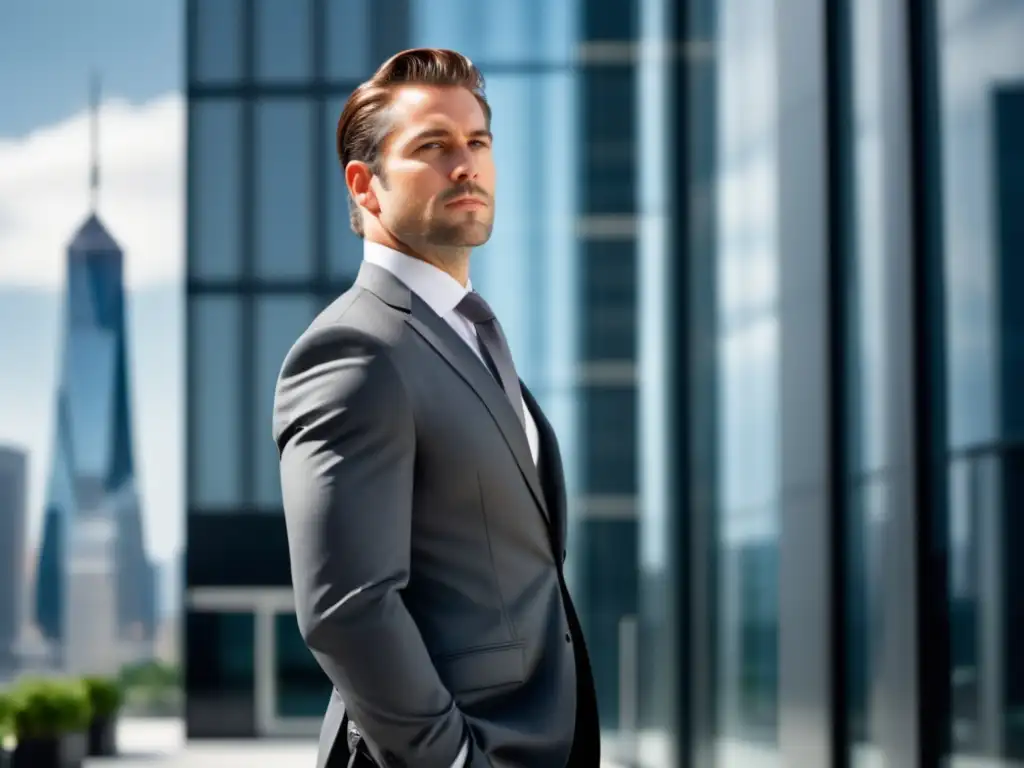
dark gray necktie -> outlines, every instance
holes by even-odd
[[[518,378],[507,342],[494,313],[484,299],[474,291],[467,294],[456,307],[457,311],[469,320],[474,323],[484,356],[487,360],[493,373],[502,386],[521,424],[525,427],[522,396]]]

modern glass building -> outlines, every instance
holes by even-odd
[[[570,571],[593,657],[609,754],[647,767],[869,766],[1009,765],[1024,758],[1024,668],[1012,650],[1023,642],[1024,608],[1015,561],[1024,413],[1011,395],[1024,367],[1024,316],[1014,298],[1022,267],[1024,166],[1024,6],[1014,0],[764,0],[193,0],[188,4],[189,498],[186,647],[189,733],[194,736],[316,732],[329,690],[295,627],[270,418],[273,387],[284,353],[316,312],[350,284],[360,260],[333,148],[334,124],[348,91],[394,51],[423,44],[459,48],[484,70],[494,113],[500,204],[493,239],[474,256],[473,280],[502,319],[521,373],[547,409],[564,445],[571,496]]]
[[[78,230],[68,247],[67,282],[54,435],[36,585],[35,622],[54,649],[59,663],[76,671],[99,672],[117,671],[120,664],[145,654],[145,644],[152,640],[155,628],[155,577],[144,545],[140,501],[135,472],[122,250],[93,212]]]

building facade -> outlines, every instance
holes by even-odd
[[[188,4],[189,498],[186,637],[189,733],[194,736],[314,732],[330,691],[295,627],[270,418],[273,387],[284,352],[318,310],[348,286],[359,266],[360,242],[349,232],[344,188],[333,150],[333,128],[345,96],[382,61],[402,48],[429,44],[460,49],[482,67],[494,113],[500,201],[494,236],[474,257],[473,281],[500,315],[519,368],[560,432],[571,494],[570,578],[591,647],[609,756],[649,767],[891,764],[927,767],[980,757],[1005,766],[1024,751],[1024,676],[1011,649],[1020,644],[1024,604],[1014,585],[1022,416],[1012,391],[1020,376],[1024,316],[1013,299],[1020,268],[1021,145],[1024,7],[1013,1],[889,3],[878,0],[640,0],[548,3],[537,0],[194,0]]]
[[[133,659],[153,636],[155,620],[154,572],[144,548],[140,503],[135,475],[122,251],[94,213],[80,228],[69,245],[62,356],[56,406],[55,431],[45,505],[35,596],[35,621],[52,648],[58,664],[80,671],[115,672],[124,653]]]
[[[0,678],[13,671],[17,665],[17,650],[25,617],[25,605],[26,579],[25,554],[27,530],[27,511],[28,455],[22,450],[12,446],[0,446]]]

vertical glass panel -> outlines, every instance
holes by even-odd
[[[1024,229],[1020,213],[1024,204],[1024,50],[1024,4],[1010,0],[940,0],[938,24],[939,93],[941,153],[942,207],[939,212],[944,252],[934,256],[944,265],[948,442],[951,453],[949,513],[951,667],[950,671],[952,765],[1010,766],[1024,760],[1024,660],[1019,650],[1024,644],[1024,593],[1016,586],[1024,582],[1022,509],[1024,504],[1020,446],[1024,444],[1024,401],[1019,394],[1024,376],[1024,307],[1019,291],[1024,278]]]
[[[306,100],[269,100],[258,103],[256,114],[256,257],[257,273],[260,277],[274,279],[311,279],[315,260],[312,226],[313,218],[314,155],[313,105]]]
[[[845,28],[850,37],[849,88],[843,96],[849,100],[850,120],[843,120],[847,132],[844,150],[850,172],[847,198],[851,203],[840,224],[847,243],[848,298],[846,379],[850,396],[846,406],[847,466],[846,575],[846,612],[847,722],[851,764],[854,768],[880,765],[874,730],[877,724],[873,694],[885,629],[879,622],[881,575],[881,538],[886,512],[888,461],[886,454],[888,415],[886,392],[886,290],[883,234],[884,208],[882,125],[880,103],[882,89],[881,52],[881,0],[859,0],[846,3]]]
[[[276,682],[275,712],[278,717],[322,718],[332,693],[332,685],[308,649],[300,633],[295,614],[276,614],[274,620],[275,648],[274,671]]]
[[[192,101],[188,113],[188,275],[194,279],[230,279],[238,277],[241,269],[241,249],[240,245],[242,172],[241,141],[241,107],[236,100],[201,100]]]
[[[312,75],[312,58],[313,54],[311,0],[255,0],[255,58],[257,79],[265,81],[290,81],[310,79]]]
[[[715,251],[717,294],[717,439],[718,487],[715,494],[717,524],[716,633],[717,765],[724,768],[758,761],[757,765],[778,765],[778,614],[779,412],[778,263],[776,213],[776,116],[774,3],[716,2],[718,26],[713,37],[719,56],[715,104],[703,106],[715,113]]]
[[[370,30],[367,4],[373,0],[326,0],[326,54],[327,68],[326,77],[331,80],[340,81],[365,79],[381,62],[370,62]]]
[[[189,10],[192,15],[194,27],[194,36],[191,41],[192,65],[192,75],[194,82],[202,84],[234,81],[242,78],[243,63],[242,44],[244,26],[241,0],[191,0]]]
[[[674,361],[677,336],[682,332],[690,336],[700,309],[676,294],[673,277],[677,269],[687,271],[675,256],[684,246],[672,236],[675,216],[686,216],[685,194],[677,195],[695,183],[689,178],[676,178],[679,165],[665,160],[677,155],[682,126],[675,121],[689,109],[672,109],[678,93],[693,93],[689,86],[692,70],[677,85],[673,68],[654,56],[644,56],[637,64],[637,208],[636,277],[638,425],[637,456],[640,525],[639,554],[638,714],[641,731],[652,735],[660,746],[656,759],[640,749],[638,764],[655,768],[685,764],[681,748],[686,742],[678,719],[689,689],[680,672],[687,667],[688,655],[681,642],[682,620],[679,595],[695,591],[692,580],[676,576],[686,571],[695,575],[699,571],[683,550],[682,520],[693,522],[695,515],[677,512],[689,508],[681,497],[697,495],[696,489],[675,480],[682,468],[675,458],[684,453],[688,438],[676,429],[676,413],[688,411],[688,403],[678,401],[687,389],[677,385]],[[640,0],[638,44],[648,48],[679,45],[667,18],[675,11],[675,4],[661,0]],[[693,270],[685,281],[692,285],[698,280]],[[686,133],[692,138],[699,133],[691,126]],[[682,316],[689,321],[675,325],[674,318]],[[692,455],[686,461],[692,468],[697,463]],[[682,164],[693,172],[697,164]],[[693,27],[686,34],[697,36]]]
[[[327,175],[327,196],[328,272],[332,279],[346,287],[357,275],[362,260],[363,240],[351,230],[348,192],[336,150],[336,131],[337,123],[347,97],[340,97],[328,101],[324,110],[325,132],[329,139],[324,148],[325,156],[323,160]]]
[[[580,13],[578,0],[553,3],[542,0],[519,0],[515,3],[504,0],[411,0],[411,21],[412,45],[450,48],[460,51],[484,68],[491,64],[504,65],[533,62],[569,62],[575,51],[575,21]]]
[[[281,508],[279,456],[270,434],[276,383],[284,360],[290,348],[308,326],[320,308],[320,302],[314,297],[303,295],[289,296],[264,296],[259,298],[256,308],[256,356],[255,379],[249,386],[256,386],[255,411],[251,417],[257,426],[255,442],[252,449],[255,453],[255,479],[254,500],[261,507]]]
[[[189,426],[188,430],[189,506],[202,509],[235,508],[241,504],[241,448],[239,441],[242,426],[239,408],[241,376],[241,309],[239,299],[234,297],[196,295],[189,297],[188,318],[188,398]]]
[[[255,623],[253,614],[241,612],[210,612],[189,610],[185,616],[185,649],[188,662],[185,666],[187,719],[191,736],[238,737],[255,736]]]
[[[531,344],[533,323],[542,322],[539,312],[522,298],[533,292],[541,281],[531,279],[539,261],[545,258],[539,237],[543,231],[544,193],[537,188],[534,177],[522,162],[525,156],[541,160],[545,121],[559,121],[560,115],[542,115],[541,103],[545,76],[503,75],[492,78],[487,85],[492,107],[492,131],[495,137],[492,152],[497,171],[494,228],[489,242],[476,250],[472,264],[472,279],[475,288],[483,294],[500,319],[520,376],[531,383],[539,350]]]

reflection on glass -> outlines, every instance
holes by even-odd
[[[277,614],[274,618],[275,651],[274,666],[276,689],[275,714],[279,717],[319,718],[323,716],[331,695],[332,685],[308,649],[302,637],[294,614]]]
[[[844,151],[849,153],[851,205],[842,223],[847,243],[848,327],[846,377],[850,394],[846,409],[848,513],[844,540],[846,544],[847,702],[848,732],[852,766],[879,766],[880,755],[873,750],[875,721],[872,693],[884,631],[879,614],[880,538],[886,503],[886,428],[888,420],[885,384],[886,336],[885,269],[883,243],[884,199],[880,100],[882,83],[880,66],[881,0],[859,0],[846,4],[851,56],[850,106],[853,117]]]
[[[314,261],[312,229],[313,213],[313,104],[304,100],[268,100],[258,104],[256,114],[256,258],[257,272],[261,277],[302,279],[311,277]]]
[[[380,62],[370,62],[370,33],[368,11],[368,4],[374,0],[326,0],[326,52],[327,78],[333,80],[361,80],[368,75],[370,69],[375,69]]]
[[[543,193],[530,166],[541,161],[545,132],[562,120],[561,114],[543,114],[539,107],[546,85],[546,76],[517,74],[491,76],[487,82],[487,95],[492,108],[493,156],[497,170],[496,209],[494,228],[490,241],[474,252],[472,271],[473,286],[485,296],[501,321],[520,376],[529,383],[534,382],[543,349],[537,346],[534,330],[544,322],[535,304],[523,300],[524,296],[537,292],[544,279],[538,274],[546,259],[559,258],[544,240],[545,221],[553,212],[546,210]],[[524,164],[524,158],[531,158],[531,162]]]
[[[323,161],[327,176],[327,201],[328,273],[334,279],[346,286],[357,276],[362,259],[363,240],[351,230],[348,194],[343,173],[336,151],[336,131],[337,123],[347,97],[340,97],[333,100],[328,100],[324,110],[325,134],[328,138],[324,145]]]
[[[411,0],[411,17],[412,45],[451,48],[459,51],[480,65],[512,66],[537,62],[568,64],[574,52],[575,20],[579,15],[578,0],[561,0],[555,3],[544,0],[518,0],[512,3],[505,0]]]
[[[237,100],[196,100],[190,104],[188,115],[189,127],[188,180],[189,276],[200,279],[228,279],[237,277],[240,270],[241,182],[241,110]]]
[[[718,12],[717,49],[720,53],[716,110],[718,343],[718,513],[717,637],[718,766],[744,765],[754,751],[769,765],[777,765],[778,679],[778,570],[779,424],[776,218],[775,193],[775,105],[773,3],[716,2]]]
[[[189,506],[205,509],[235,508],[241,500],[241,447],[238,442],[242,426],[238,409],[232,405],[238,402],[240,381],[241,353],[241,317],[240,300],[233,297],[209,296],[190,296],[188,311],[188,341],[190,401],[189,415],[192,422],[188,428]]]
[[[312,0],[256,0],[254,9],[256,78],[260,80],[271,81],[305,80],[312,75],[312,19],[311,12]]]
[[[317,299],[304,295],[287,296],[261,296],[257,301],[255,317],[255,338],[256,354],[255,379],[247,385],[256,387],[255,410],[251,417],[257,426],[255,443],[251,448],[254,452],[255,483],[254,502],[262,508],[276,509],[281,507],[280,473],[279,456],[274,442],[270,437],[270,429],[276,383],[281,367],[290,348],[307,327],[321,307]]]
[[[249,733],[255,729],[255,621],[252,613],[207,612],[187,611],[185,625],[185,651],[188,662],[185,666],[188,716],[191,730],[199,731]]]
[[[192,45],[192,79],[197,83],[219,83],[241,79],[243,62],[241,34],[243,30],[241,0],[198,0],[190,4],[194,17],[194,35]]]
[[[1024,403],[1019,394],[1024,375],[1024,303],[1020,299],[1024,237],[1019,215],[1024,203],[1024,157],[1020,151],[1024,127],[1024,4],[1013,0],[994,0],[988,3],[942,0],[939,4],[940,123],[942,192],[943,254],[935,254],[945,268],[947,341],[948,441],[951,449],[949,515],[951,662],[951,738],[954,766],[973,765],[982,756],[994,766],[1015,765],[1024,758],[1024,659],[1018,651],[1024,644],[1024,575],[1019,554],[1024,542],[1020,511],[1024,506]]]

